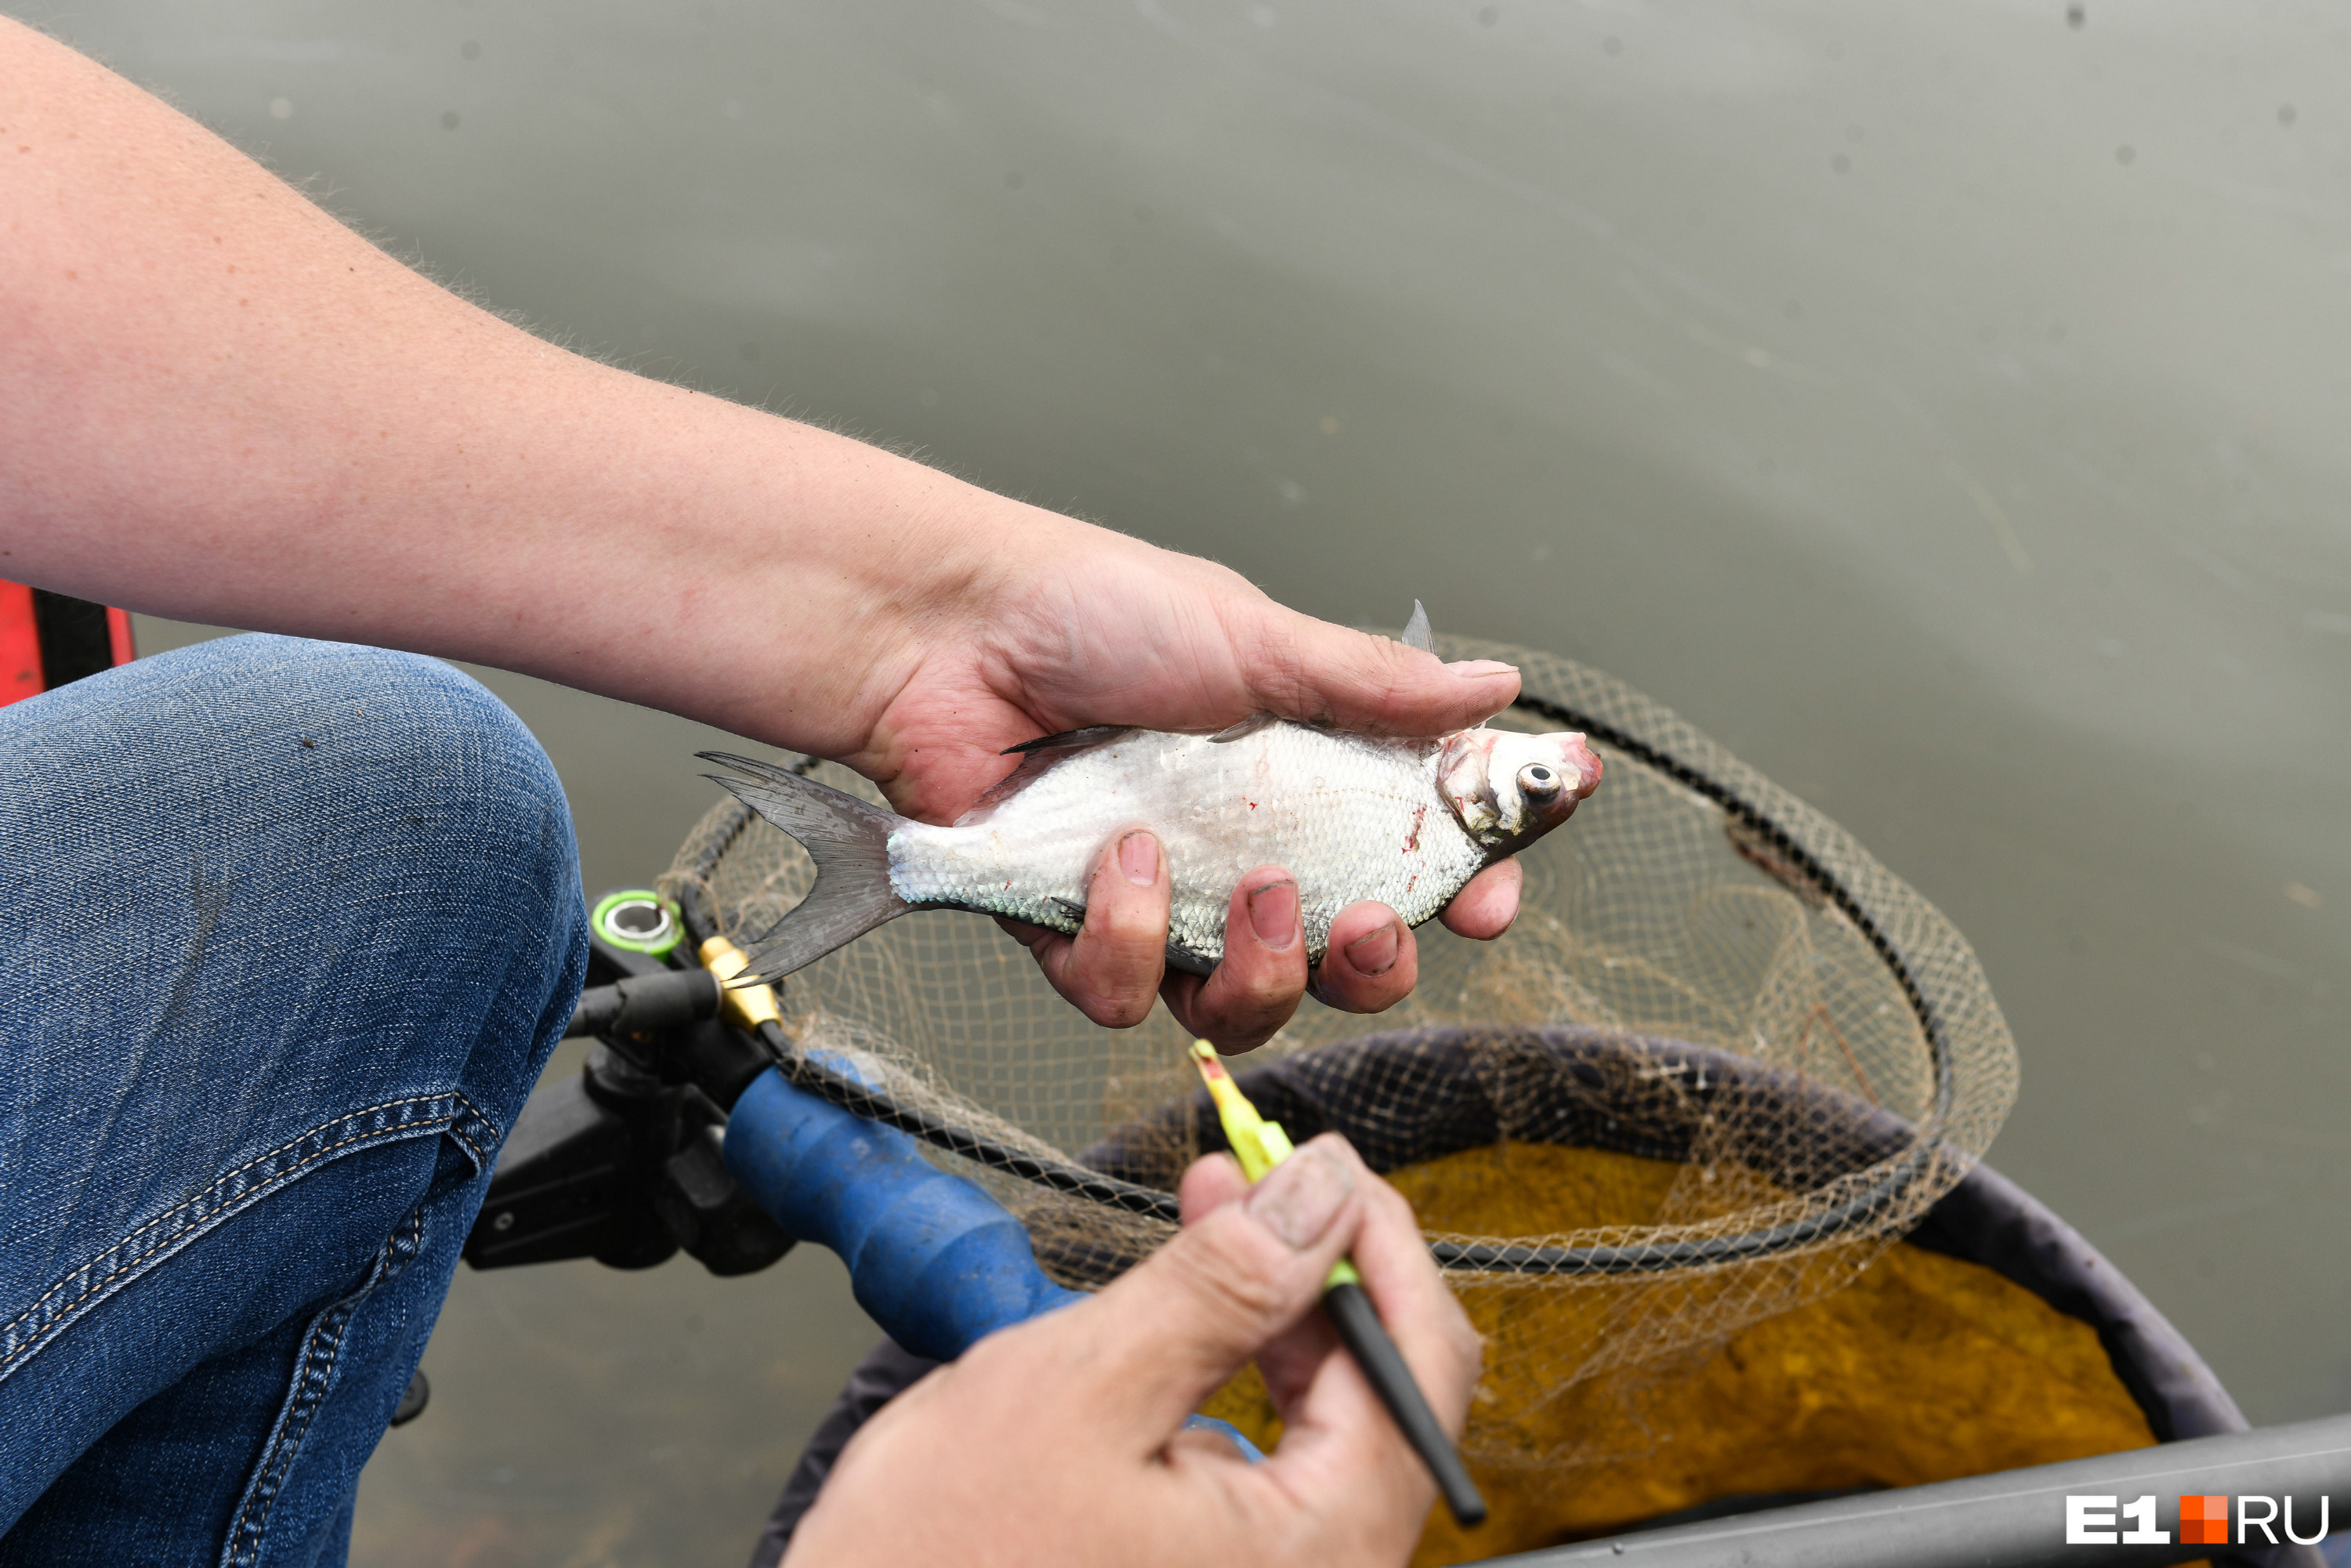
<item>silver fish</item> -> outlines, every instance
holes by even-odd
[[[1168,966],[1205,976],[1221,957],[1229,896],[1246,873],[1268,862],[1285,866],[1298,880],[1310,963],[1322,960],[1334,916],[1358,900],[1383,901],[1414,926],[1436,916],[1478,872],[1557,827],[1598,784],[1603,766],[1577,733],[1527,735],[1477,727],[1434,738],[1390,739],[1340,733],[1261,716],[1211,737],[1102,727],[1043,738],[1016,748],[1021,764],[952,827],[931,826],[898,816],[773,765],[716,752],[700,755],[747,777],[710,776],[807,848],[818,869],[812,892],[755,946],[748,971],[772,982],[895,916],[920,908],[956,908],[1002,916],[1073,935],[1082,925],[1089,876],[1105,843],[1124,828],[1148,827],[1162,842],[1172,886]]]

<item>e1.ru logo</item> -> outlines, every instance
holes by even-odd
[[[2230,1499],[2224,1495],[2184,1496],[2180,1499],[2180,1540],[2183,1544],[2228,1544],[2230,1540],[2229,1528]],[[2322,1521],[2325,1516],[2325,1506],[2322,1502]]]
[[[2122,1506],[2117,1496],[2068,1495],[2065,1500],[2065,1540],[2067,1544],[2171,1544],[2170,1533],[2157,1527],[2155,1496],[2141,1496]],[[2251,1531],[2260,1531],[2269,1545],[2280,1544],[2275,1527],[2283,1523],[2286,1541],[2298,1544],[2315,1544],[2329,1532],[2329,1498],[2321,1497],[2317,1531],[2305,1538],[2294,1530],[2294,1499],[2284,1498],[2282,1521],[2279,1499],[2248,1494],[2235,1499],[2237,1519],[2234,1544],[2250,1544]],[[2231,1499],[2225,1495],[2197,1495],[2179,1498],[2179,1543],[2231,1545],[2230,1518]],[[2118,1531],[2117,1523],[2132,1527]]]

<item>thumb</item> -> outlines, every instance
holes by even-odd
[[[1442,734],[1480,723],[1509,705],[1519,693],[1519,673],[1512,665],[1484,660],[1447,664],[1430,653],[1300,614],[1268,600],[1247,606],[1255,625],[1229,627],[1243,677],[1258,708],[1280,716],[1365,733],[1417,736]]]
[[[1317,1307],[1329,1269],[1350,1248],[1361,1222],[1363,1195],[1372,1180],[1357,1155],[1340,1138],[1325,1137],[1310,1142],[1259,1183],[1193,1218],[1199,1187],[1229,1160],[1202,1161],[1186,1180],[1186,1228],[1094,1299],[1089,1356],[1103,1373],[1090,1383],[1103,1394],[1100,1429],[1131,1436],[1138,1453],[1155,1452],[1198,1403],[1265,1346]]]

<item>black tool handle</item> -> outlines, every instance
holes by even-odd
[[[719,1003],[719,986],[708,970],[697,968],[628,977],[612,985],[589,988],[581,993],[578,1008],[566,1029],[566,1036],[611,1033],[633,1034],[676,1029],[716,1016]]]
[[[1340,1339],[1359,1365],[1399,1429],[1436,1480],[1455,1521],[1466,1528],[1483,1522],[1488,1508],[1448,1436],[1437,1419],[1405,1362],[1378,1317],[1373,1302],[1359,1284],[1344,1281],[1327,1290],[1322,1303]]]

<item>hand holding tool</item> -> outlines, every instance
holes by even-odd
[[[1487,1506],[1395,1343],[1384,1327],[1352,1261],[1343,1259],[1334,1264],[1326,1281],[1322,1307],[1338,1334],[1405,1438],[1435,1479],[1455,1520],[1466,1528],[1484,1521]],[[1196,1040],[1190,1051],[1215,1104],[1228,1141],[1249,1179],[1254,1184],[1291,1154],[1294,1146],[1279,1123],[1263,1118],[1238,1087],[1207,1041]]]

